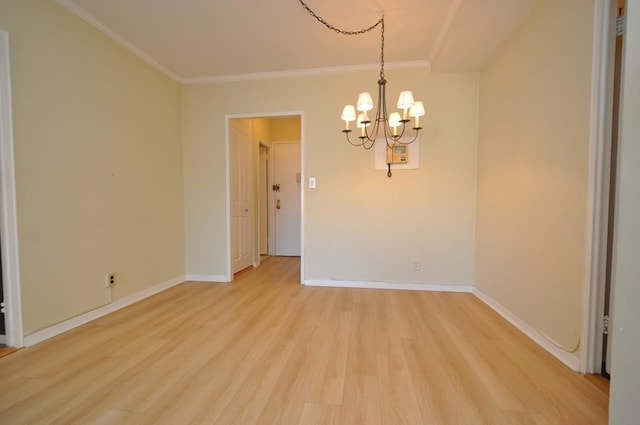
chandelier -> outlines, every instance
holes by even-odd
[[[414,101],[412,92],[407,90],[400,93],[396,108],[402,111],[402,115],[398,112],[393,112],[389,115],[387,110],[386,99],[386,82],[384,71],[384,15],[373,26],[356,31],[347,31],[339,29],[330,24],[311,10],[303,0],[298,0],[311,15],[328,28],[342,35],[359,35],[370,32],[379,26],[381,30],[380,72],[378,83],[378,99],[375,118],[371,119],[367,113],[375,108],[370,93],[364,92],[359,94],[356,106],[352,105],[345,105],[341,117],[345,122],[345,127],[342,131],[345,135],[348,142],[355,146],[360,146],[368,150],[372,148],[378,138],[384,138],[388,150],[392,150],[397,147],[410,144],[417,140],[419,132],[422,128],[420,124],[420,117],[425,115],[423,103],[419,101]],[[361,130],[357,140],[352,140],[350,136],[351,131],[350,126],[351,121],[356,121],[356,127]],[[410,117],[414,119],[413,129],[415,133],[408,131],[408,125],[411,121]],[[387,160],[388,170],[387,176],[391,178],[391,164]],[[359,113],[356,116],[356,109]]]

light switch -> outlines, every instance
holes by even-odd
[[[309,188],[315,189],[316,187],[316,178],[314,177],[310,177],[309,180]]]

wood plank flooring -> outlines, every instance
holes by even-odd
[[[11,354],[16,351],[16,349],[12,347],[2,346],[0,346],[0,358],[5,356]]]
[[[606,425],[609,398],[603,391],[547,354],[471,294],[305,287],[299,284],[299,260],[295,258],[271,258],[257,269],[240,274],[232,284],[186,283],[33,347],[0,358],[0,424],[177,424],[396,425],[446,425],[469,424],[514,425]]]

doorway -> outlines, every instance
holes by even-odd
[[[287,247],[280,240],[279,230],[289,227],[288,238],[297,248],[287,251],[287,255],[295,255],[303,258],[303,234],[304,194],[302,188],[304,139],[302,129],[303,118],[302,113],[279,113],[262,115],[227,115],[227,150],[228,182],[227,186],[228,234],[228,281],[232,281],[235,273],[247,267],[258,267],[264,255],[284,255],[282,250],[276,247]],[[293,181],[297,188],[297,199],[277,197],[274,188],[276,173],[281,172],[279,166],[274,166],[278,158],[283,159],[284,152],[277,145],[290,145],[294,140],[297,147],[297,158],[294,165]],[[297,207],[297,217],[288,216],[283,221],[278,218],[285,208],[288,212],[290,207]],[[239,142],[244,137],[249,140],[249,154],[242,154],[242,149],[238,148]],[[240,208],[239,198],[243,187],[247,187],[249,195]],[[238,127],[243,127],[246,137],[238,135]],[[236,262],[243,251],[247,253],[242,262]],[[248,220],[241,220],[241,211],[246,211]],[[285,222],[276,228],[276,220]],[[305,267],[301,264],[301,282]],[[276,209],[276,202],[280,202],[280,210]],[[280,187],[290,186],[289,181]],[[243,250],[243,246],[249,246],[248,250]]]

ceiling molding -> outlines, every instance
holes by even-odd
[[[304,77],[326,75],[368,71],[378,71],[381,64],[367,64],[365,65],[343,66],[282,71],[242,74],[190,78],[180,80],[184,84],[190,84],[213,83],[253,80]],[[411,62],[397,62],[385,63],[385,69],[390,69],[431,68],[429,61],[413,61]]]
[[[56,0],[56,2],[86,22],[91,25],[149,65],[155,68],[176,82],[183,83],[183,79],[178,76],[168,69],[160,64],[147,54],[122,36],[109,28],[92,15],[75,5],[72,0]]]
[[[463,0],[454,0],[449,8],[445,19],[443,22],[437,37],[431,49],[430,53],[429,62],[433,64],[439,52],[443,45],[445,39],[458,12],[460,6]]]

